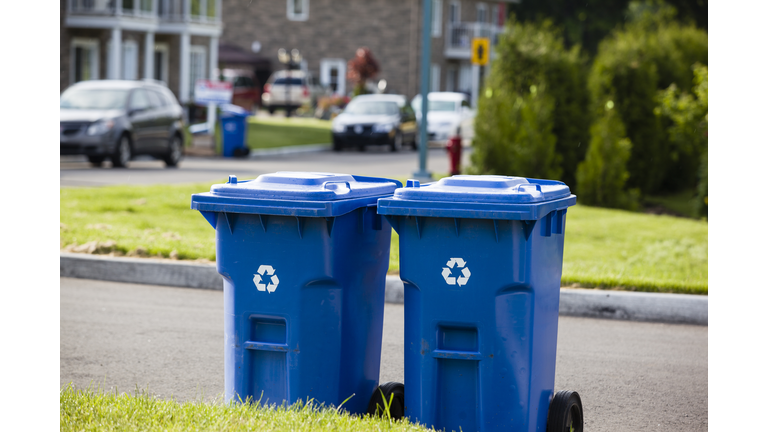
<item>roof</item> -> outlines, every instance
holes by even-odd
[[[352,100],[356,100],[360,99],[362,100],[379,101],[387,101],[396,102],[400,108],[406,104],[406,98],[404,95],[392,94],[366,94],[357,96]]]

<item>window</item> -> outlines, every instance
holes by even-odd
[[[207,75],[206,72],[206,48],[203,46],[198,46],[194,45],[190,47],[190,67],[189,71],[190,75],[189,86],[189,95],[194,95],[194,90],[195,84],[198,79],[205,79]]]
[[[440,37],[442,33],[442,0],[432,0],[432,25],[431,31],[432,37]]]
[[[150,103],[150,105],[154,108],[163,107],[166,103],[165,99],[160,96],[160,94],[152,90],[147,90],[146,93],[149,99]]]
[[[495,25],[499,25],[499,21],[500,9],[498,4],[492,6],[491,11],[490,22],[494,24]]]
[[[154,68],[153,77],[154,79],[168,83],[168,64],[169,58],[168,54],[169,50],[168,44],[163,43],[155,44],[154,53]]]
[[[136,42],[131,40],[127,40],[122,42],[122,79],[129,80],[134,80],[138,79],[138,46]]]
[[[432,92],[436,92],[440,91],[440,65],[432,64],[431,67],[431,83],[430,87]]]
[[[87,39],[73,38],[71,45],[71,52],[70,57],[71,61],[70,78],[71,83],[75,83],[81,81],[99,79],[99,44],[97,39]]]
[[[449,66],[446,71],[446,91],[450,92],[454,92],[457,88],[456,84],[457,80],[458,72],[455,66]]]
[[[292,21],[307,21],[309,14],[309,0],[287,0],[287,18]]]
[[[484,23],[488,21],[487,8],[486,4],[482,3],[478,3],[476,6],[476,22],[480,23]]]
[[[145,90],[141,89],[137,89],[132,92],[130,103],[130,109],[135,110],[145,110],[150,108],[150,102]]]
[[[461,19],[460,18],[460,12],[461,10],[459,1],[453,1],[450,3],[449,10],[449,22],[452,23],[459,23]]]

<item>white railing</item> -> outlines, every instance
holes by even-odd
[[[158,18],[162,21],[171,22],[192,22],[218,24],[220,20],[220,0],[69,0],[69,13],[76,15],[91,15],[114,16],[119,15],[146,18]]]
[[[445,47],[446,55],[467,56],[470,54],[471,44],[472,39],[478,37],[489,38],[492,46],[495,46],[498,41],[498,36],[503,32],[504,28],[490,23],[466,22],[458,22],[454,23],[448,22],[446,28],[446,34]]]

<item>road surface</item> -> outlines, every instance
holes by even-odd
[[[223,293],[214,291],[60,278],[60,386],[72,381],[79,389],[91,385],[128,392],[144,388],[161,397],[185,401],[198,399],[211,400],[223,393],[224,363]],[[610,432],[667,431],[708,431],[708,327],[600,320],[584,318],[560,317],[555,390],[569,389],[579,391],[584,404],[585,430]],[[386,304],[380,381],[403,381],[403,305]]]

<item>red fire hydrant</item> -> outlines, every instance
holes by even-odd
[[[457,134],[448,139],[446,150],[449,156],[451,169],[450,172],[451,175],[457,175],[461,173],[461,155],[462,149],[461,136]]]

